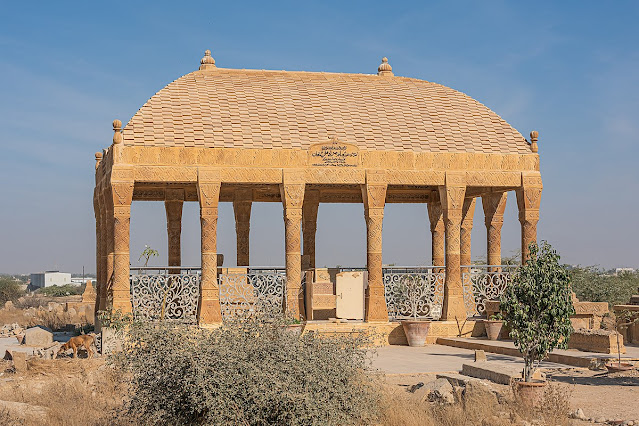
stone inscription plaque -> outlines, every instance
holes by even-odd
[[[338,140],[334,139],[324,143],[312,144],[309,149],[309,163],[311,166],[326,167],[355,167],[359,166],[359,152],[358,147],[352,144],[339,142]]]

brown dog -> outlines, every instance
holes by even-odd
[[[91,350],[91,346],[95,346],[95,337],[91,334],[82,335],[73,337],[67,342],[61,346],[57,353],[58,354],[63,353],[72,348],[73,352],[74,358],[77,358],[77,353],[78,349],[83,347],[87,352],[89,358],[93,357],[93,351]]]

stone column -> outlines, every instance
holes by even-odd
[[[529,252],[528,247],[531,242],[536,242],[537,236],[537,225],[539,218],[539,212],[541,195],[543,187],[541,177],[539,172],[522,172],[522,186],[516,190],[517,201],[519,212],[519,219],[521,226],[522,254],[522,263],[525,263],[529,256]]]
[[[471,237],[473,225],[473,220],[476,203],[476,198],[466,198],[464,201],[462,211],[462,219],[460,233],[460,264],[463,266],[471,265],[472,260],[471,253]],[[462,268],[462,272],[468,272],[468,268]]]
[[[172,274],[179,274],[181,263],[181,237],[182,223],[181,225],[184,197],[184,190],[180,189],[167,189],[165,196],[165,207],[167,223],[168,249],[168,266],[176,266],[177,268],[168,270]]]
[[[235,191],[233,205],[235,218],[237,258],[237,266],[250,266],[250,220],[252,201],[252,189],[240,189]]]
[[[103,283],[99,296],[100,300],[100,309],[104,310],[112,306],[113,298],[112,294],[113,284],[113,269],[114,251],[113,228],[114,219],[113,218],[113,203],[110,185],[101,190],[102,210],[105,216],[102,222],[102,228],[104,237],[102,242],[104,250],[103,253],[103,262],[104,268],[102,281]]]
[[[460,233],[460,258],[462,285],[464,289],[467,316],[473,316],[476,310],[472,283],[470,275],[470,266],[472,261],[471,250],[471,237],[473,225],[473,220],[476,203],[476,198],[464,198],[462,213],[462,217]]]
[[[112,294],[113,300],[113,309],[128,313],[132,312],[130,289],[130,212],[134,185],[132,181],[111,181],[111,192],[113,203],[113,236],[114,245]]]
[[[94,193],[93,204],[96,223],[96,298],[94,308],[94,314],[100,309],[100,299],[99,295],[102,287],[102,271],[103,267],[102,262],[102,224],[103,216],[100,207],[100,190],[97,184]]]
[[[485,219],[485,224],[487,231],[487,265],[492,266],[497,266],[501,265],[501,231],[503,223],[503,217],[507,199],[507,192],[490,191],[492,192],[482,196],[482,203]],[[489,268],[489,272],[497,272],[498,268]]]
[[[445,226],[446,274],[444,286],[444,297],[441,320],[453,320],[466,318],[466,311],[463,296],[463,287],[461,277],[460,259],[461,255],[460,240],[461,225],[465,192],[465,175],[461,173],[451,173],[447,172],[445,185],[439,187],[440,197]]]
[[[367,322],[388,322],[388,313],[385,298],[382,265],[382,229],[387,185],[384,173],[366,171],[366,184],[361,186],[367,232],[367,255],[368,287],[366,291],[365,308],[365,318]]]
[[[283,177],[283,182],[280,186],[280,191],[284,209],[285,237],[286,277],[287,278],[286,291],[285,309],[288,314],[298,319],[304,316],[303,297],[301,293],[301,234],[302,208],[304,196],[305,186],[302,173],[292,170],[291,171],[285,170]]]
[[[445,262],[445,229],[441,204],[439,200],[439,195],[437,191],[433,191],[431,194],[431,202],[429,202],[427,206],[429,218],[432,241],[432,266],[444,266]]]
[[[212,171],[205,173],[201,171],[199,173],[197,186],[200,209],[201,231],[201,264],[202,270],[200,284],[200,297],[198,305],[198,324],[202,325],[222,323],[222,319],[219,295],[219,285],[217,279],[217,246],[216,242],[217,234],[218,207],[221,182],[219,180],[219,174]]]
[[[317,225],[317,217],[320,197],[319,190],[309,190],[305,192],[302,213],[303,219],[302,226],[303,244],[302,267],[303,270],[314,269],[316,265],[315,262],[315,241]]]

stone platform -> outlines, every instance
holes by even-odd
[[[400,322],[370,322],[340,320],[336,321],[307,321],[305,326],[304,333],[310,332],[334,335],[354,333],[364,331],[369,333],[374,336],[375,343],[378,345],[408,345],[407,340]],[[475,337],[480,336],[485,333],[483,325],[481,322],[473,320],[467,320],[458,322],[454,321],[432,321],[429,334],[426,340],[426,344],[434,344],[441,337],[455,337],[460,335],[464,336]]]
[[[563,350],[557,349],[549,354],[547,361],[554,363],[586,368],[598,369],[603,367],[605,363],[616,360],[617,358],[616,354],[606,354],[573,350]],[[483,350],[487,352],[501,354],[516,357],[521,357],[519,350],[515,347],[512,341],[494,341],[478,338],[439,337],[436,342],[437,344],[466,349],[473,350]],[[621,356],[622,362],[630,362],[635,363],[639,362],[639,346],[626,345],[626,354]]]

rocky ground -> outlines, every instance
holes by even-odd
[[[548,380],[557,387],[558,392],[568,398],[569,424],[578,425],[590,423],[601,424],[639,425],[639,369],[628,372],[611,374],[579,368],[563,368],[546,371]],[[421,400],[448,402],[461,390],[448,386],[438,378],[436,373],[430,374],[391,374],[385,376],[386,382],[397,387]],[[499,399],[511,398],[512,392],[509,386],[497,384],[483,380],[476,380]],[[508,410],[504,408],[502,417],[506,416]]]

